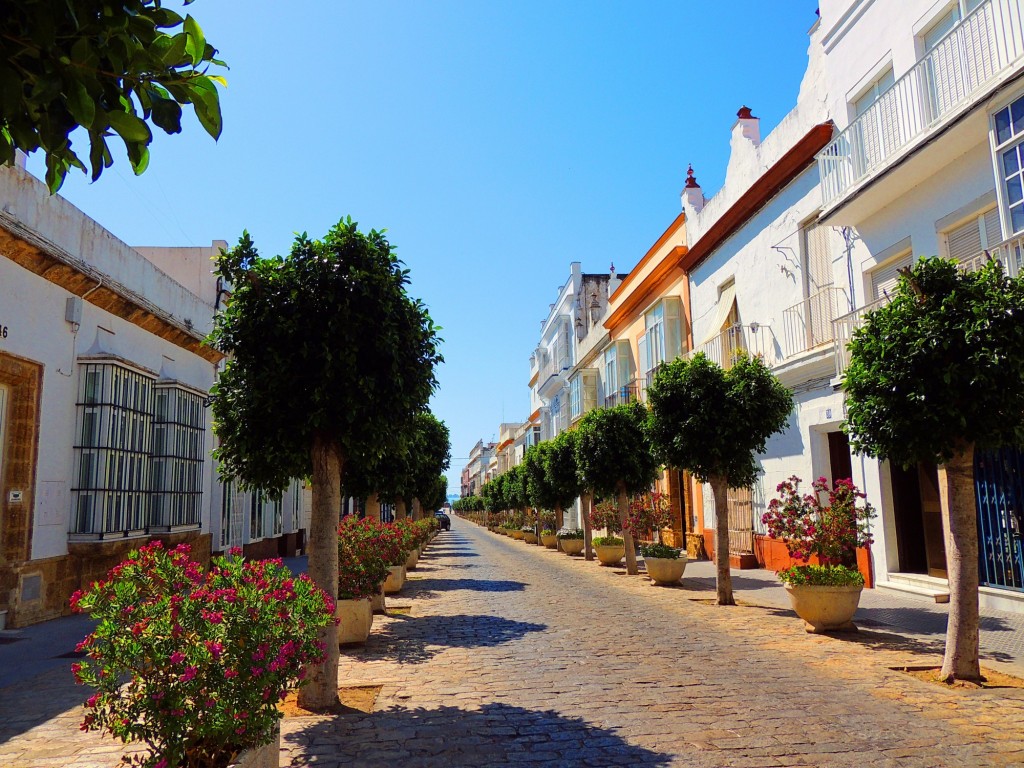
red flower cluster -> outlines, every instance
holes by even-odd
[[[811,485],[815,493],[802,495],[799,491],[800,478],[794,476],[776,486],[780,497],[771,501],[767,512],[761,518],[772,538],[784,540],[792,558],[806,563],[815,555],[822,565],[837,565],[855,562],[857,548],[871,544],[870,521],[875,515],[875,509],[866,502],[858,507],[858,500],[866,499],[849,478],[837,480],[831,490],[824,476],[819,478]],[[822,504],[821,497],[827,495],[828,503]]]
[[[322,662],[324,648],[316,632],[333,620],[334,602],[306,576],[294,578],[280,561],[247,561],[238,556],[214,559],[208,572],[188,556],[188,546],[165,550],[158,542],[134,551],[103,580],[72,598],[72,607],[99,620],[98,628],[77,646],[88,658],[72,668],[77,680],[97,690],[87,701],[83,730],[105,730],[124,741],[145,741],[154,752],[140,759],[146,767],[225,763],[239,748],[268,742],[279,716],[275,703],[302,678],[302,665]],[[237,719],[247,721],[242,734],[237,731]]]
[[[635,536],[639,538],[670,527],[672,523],[669,500],[667,495],[657,491],[635,495],[629,499],[629,505],[626,528]]]

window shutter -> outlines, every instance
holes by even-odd
[[[630,383],[635,377],[635,370],[633,365],[631,348],[627,339],[615,342],[617,362],[616,364],[617,372],[617,381],[616,386],[620,388]]]
[[[667,297],[663,300],[664,310],[665,348],[665,361],[671,361],[682,355],[684,351],[682,341],[682,328],[683,322],[681,300],[677,297]]]
[[[638,355],[639,359],[638,378],[649,370],[648,351],[646,334],[642,334],[638,340]]]
[[[979,218],[975,217],[946,234],[948,257],[961,261],[965,261],[977,255],[983,250],[979,222]]]
[[[990,250],[994,248],[1003,241],[999,211],[998,206],[991,209],[984,214],[984,227],[985,239],[984,248]]]
[[[872,301],[882,299],[887,293],[891,294],[897,283],[899,270],[911,265],[912,260],[911,253],[909,252],[894,259],[888,263],[870,273],[871,291]]]
[[[831,229],[827,226],[816,224],[811,224],[804,229],[804,254],[805,286],[806,296],[810,297],[833,284],[831,242]]]

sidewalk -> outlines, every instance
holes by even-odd
[[[943,654],[949,605],[936,604],[928,598],[876,589],[864,589],[854,623],[865,628],[892,632],[934,647],[936,653]],[[1001,672],[1024,678],[1024,614],[982,609],[980,627],[980,647],[983,664]],[[748,604],[787,609],[791,608],[788,594],[772,571],[760,569],[732,571],[733,590],[737,600]],[[687,564],[683,579],[684,587],[698,591],[715,592],[715,563],[708,561],[693,561]]]

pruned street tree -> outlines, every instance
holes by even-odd
[[[963,273],[952,259],[927,258],[902,274],[888,304],[869,313],[849,344],[850,362],[843,381],[847,405],[847,428],[853,450],[908,467],[924,461],[937,463],[950,595],[945,654],[940,676],[945,680],[980,680],[979,645],[978,561],[979,545],[974,473],[974,450],[1024,445],[1024,282],[1008,277],[999,262],[991,261],[977,272]]]
[[[620,524],[622,528],[628,574],[636,575],[638,570],[634,540],[627,524],[629,495],[650,490],[658,474],[658,463],[654,457],[646,430],[647,410],[643,404],[634,402],[613,407],[593,410],[584,415],[576,429],[576,462],[584,486],[603,497],[616,498]]]
[[[551,488],[556,520],[556,525],[560,530],[564,525],[564,511],[576,501],[584,492],[579,475],[576,460],[576,431],[565,431],[546,443],[549,447],[543,455],[544,469]],[[589,551],[590,545],[589,539],[586,544]]]
[[[554,509],[558,500],[553,486],[547,473],[547,455],[550,451],[550,441],[545,441],[533,446],[526,451],[522,464],[525,479],[526,491],[529,502],[536,510],[536,520],[538,531],[537,545],[542,546],[539,535],[541,509]]]
[[[93,182],[114,162],[107,140],[116,135],[124,142],[133,171],[139,175],[148,167],[153,125],[170,134],[181,132],[182,105],[191,105],[201,125],[215,140],[221,135],[222,120],[218,86],[227,85],[222,76],[208,73],[211,66],[225,67],[195,19],[190,14],[183,17],[157,0],[0,0],[0,164],[14,164],[16,149],[29,154],[41,149],[45,156],[47,186],[56,193],[71,167],[86,171],[86,164],[72,146],[72,134],[81,127],[89,139],[88,159]]]
[[[424,305],[407,294],[408,274],[382,232],[362,233],[349,217],[333,227],[321,241],[298,235],[287,257],[260,258],[248,233],[218,258],[217,272],[235,288],[229,304],[217,317],[211,341],[228,355],[228,361],[213,389],[213,413],[219,444],[216,455],[223,477],[278,495],[293,477],[312,477],[313,501],[309,548],[309,574],[332,599],[337,599],[338,553],[336,530],[343,472],[348,456],[358,456],[365,467],[390,452],[409,434],[415,414],[423,410],[436,385],[434,368],[441,360],[436,329]],[[321,633],[328,659],[309,673],[310,682],[300,690],[300,700],[306,708],[323,708],[337,700],[338,629],[333,624]]]
[[[791,394],[770,371],[760,358],[741,354],[731,368],[724,370],[700,352],[689,359],[678,359],[661,367],[648,391],[650,414],[649,434],[659,460],[672,468],[690,471],[699,481],[710,484],[713,492],[716,518],[716,543],[717,601],[719,605],[734,605],[730,568],[729,524],[727,494],[728,488],[747,488],[753,484],[758,474],[756,455],[764,452],[768,438],[785,428],[793,406]]]
[[[432,513],[439,505],[426,504],[426,500],[432,500],[436,493],[438,478],[448,469],[450,462],[450,435],[448,427],[430,412],[416,414],[412,443],[411,466],[409,490],[413,500],[413,517],[419,519],[422,515],[422,508],[426,507]]]

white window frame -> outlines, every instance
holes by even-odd
[[[570,381],[569,389],[570,411],[570,418],[573,422],[582,415],[582,376],[578,372]]]
[[[1001,100],[989,115],[990,141],[997,200],[999,206],[1002,231],[1004,237],[1009,238],[1024,231],[1024,115],[1021,120],[1021,128],[1014,133],[1013,107],[1019,104],[1022,114],[1024,114],[1024,92],[1018,91],[1012,96]],[[998,132],[997,119],[1002,112],[1007,112],[1011,120],[1009,137],[1000,142]],[[1019,168],[1008,176],[1005,171],[1003,154],[1015,149]],[[1015,176],[1022,186],[1022,198],[1011,203],[1009,181]],[[1020,227],[1014,228],[1012,218],[1013,209],[1020,209]]]

